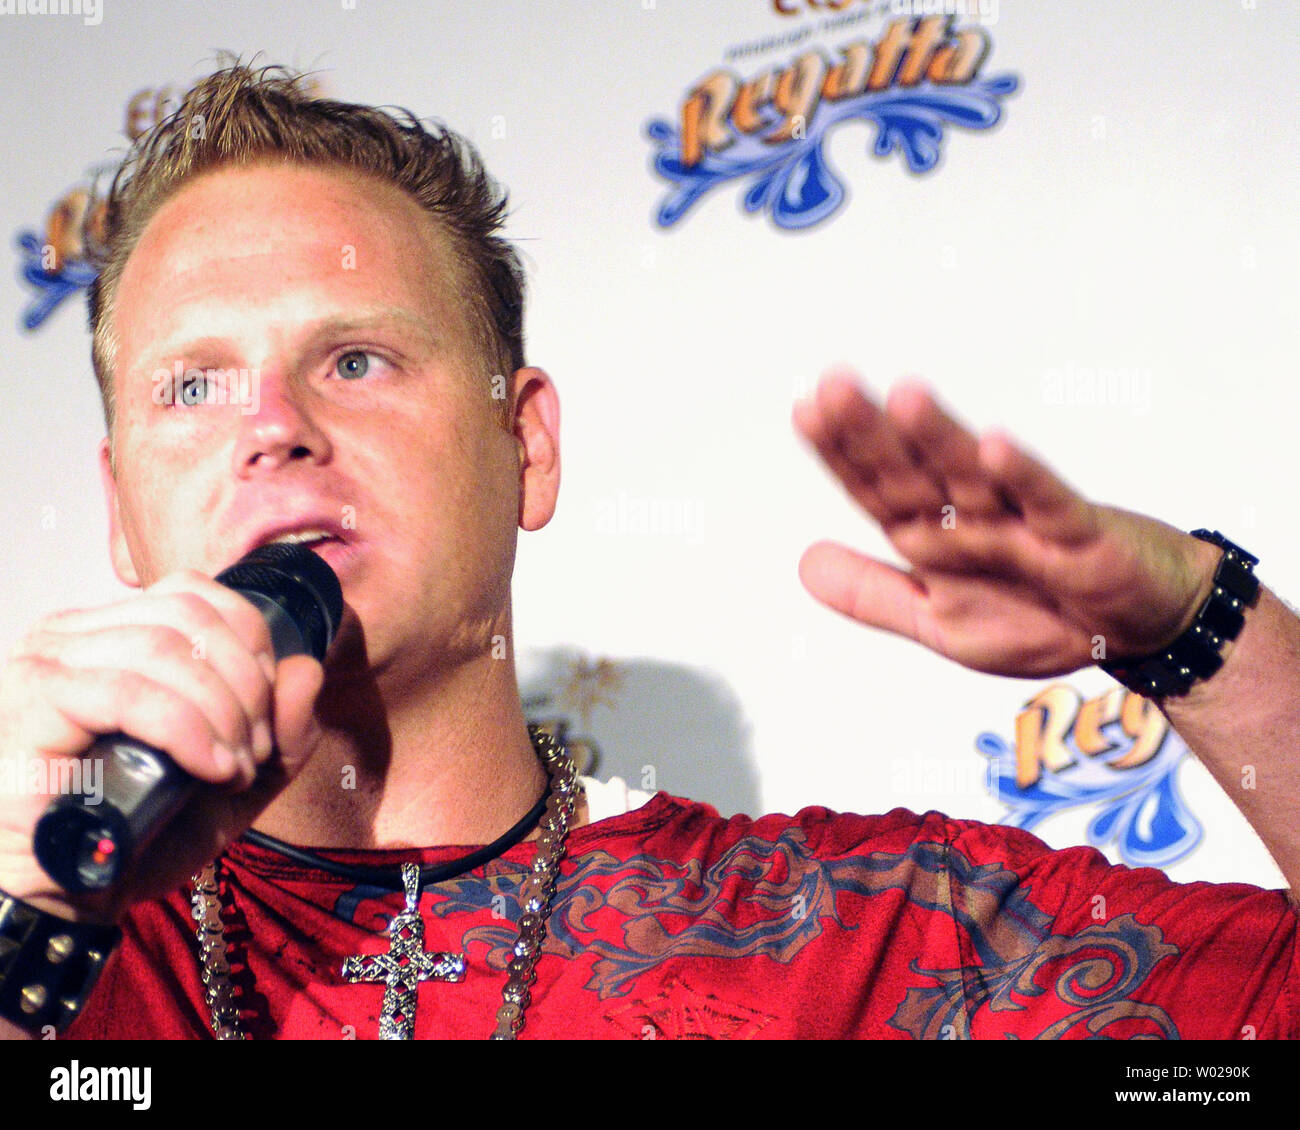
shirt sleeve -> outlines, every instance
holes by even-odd
[[[1285,892],[1243,884],[1177,883],[1157,869],[1114,865],[1092,847],[1054,850],[1032,834],[1010,827],[949,820],[948,869],[958,944],[965,972],[961,988],[968,1035],[978,1038],[1106,1038],[1231,1039],[1300,1038],[1297,1008],[1297,913]]]

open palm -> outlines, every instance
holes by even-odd
[[[1007,437],[993,433],[980,439],[950,417],[922,385],[897,385],[883,407],[872,402],[851,373],[837,371],[825,377],[813,397],[795,407],[794,423],[858,503],[879,525],[910,567],[908,572],[833,543],[820,542],[807,549],[800,563],[800,578],[813,597],[858,621],[905,636],[975,670],[1022,677],[1056,676],[1099,661],[1147,654],[1169,642],[1188,626],[1209,589],[1220,550],[1155,519],[1088,502]]]

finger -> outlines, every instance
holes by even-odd
[[[316,749],[323,735],[314,710],[324,682],[324,669],[320,662],[307,654],[286,657],[279,666],[274,694],[275,705],[274,716],[276,742],[284,770],[291,776]]]
[[[246,788],[205,790],[160,832],[149,851],[132,868],[128,878],[132,898],[155,896],[166,891],[214,856],[246,829],[288,784],[319,745],[322,734],[312,709],[323,679],[323,667],[309,656],[292,656],[281,662],[277,674],[277,732],[286,749]],[[179,714],[172,724],[153,726],[154,714],[139,718],[130,712],[116,716],[110,708],[131,689],[124,685],[108,696],[99,693],[103,684],[80,682],[83,672],[70,673],[69,697],[82,725],[90,732],[102,727],[137,730],[149,743],[172,752],[175,760],[194,774],[220,785],[224,778],[204,769],[173,735],[179,733],[195,738],[203,719]],[[134,679],[129,673],[123,675],[123,684]],[[174,699],[166,706],[177,707]]]
[[[48,658],[21,657],[13,660],[17,684],[40,687],[40,698],[16,717],[15,746],[44,751],[46,756],[83,755],[98,735],[123,733],[166,752],[181,768],[201,779],[223,784],[237,778],[241,770],[236,754],[211,725],[205,712],[169,686],[134,670],[67,667]],[[6,702],[6,718],[14,714]],[[33,669],[24,678],[22,667]]]
[[[196,594],[217,611],[244,646],[258,658],[270,682],[274,682],[276,661],[269,626],[264,616],[247,598],[234,590],[194,571],[181,571],[166,576],[149,588],[147,592],[160,595],[189,592]]]
[[[275,694],[275,724],[277,756],[261,773],[250,788],[238,792],[215,796],[212,803],[199,808],[197,815],[207,828],[200,835],[223,845],[250,825],[299,772],[320,745],[324,733],[315,716],[315,703],[323,683],[324,671],[320,663],[310,656],[297,655],[284,658],[279,664]]]
[[[937,513],[947,501],[938,485],[920,464],[919,458],[889,415],[867,396],[856,382],[844,375],[831,377],[818,388],[815,401],[827,421],[834,445],[849,461],[874,479],[875,489],[894,512],[890,520],[907,519],[919,513]]]
[[[896,568],[835,543],[819,541],[805,552],[799,564],[799,574],[802,582],[811,595],[827,606],[862,623],[920,642],[925,606],[928,596],[924,587],[913,577]]]
[[[1095,537],[1098,530],[1098,509],[1079,495],[1044,464],[1023,450],[1008,436],[993,432],[985,437],[979,444],[980,461],[1023,515],[1026,524],[1033,533],[1068,547],[1080,544]]]
[[[924,470],[894,421],[867,397],[854,378],[847,372],[832,372],[819,384],[804,418],[804,433],[834,470],[833,454],[848,461],[858,478],[870,484],[888,510],[878,518],[887,529],[890,522],[929,512],[938,513],[946,501],[934,480]]]
[[[191,641],[185,634],[167,625],[128,625],[72,635],[51,632],[42,638],[41,657],[63,667],[89,671],[119,671],[133,673],[169,689],[173,696],[183,699],[199,711],[218,741],[235,754],[249,779],[257,771],[252,740],[255,720],[250,717],[235,691],[211,662],[195,658]],[[264,714],[270,703],[269,692],[264,695]],[[128,730],[131,737],[143,737]]]
[[[180,570],[169,574],[130,599],[88,609],[76,609],[56,614],[48,619],[77,622],[77,618],[84,618],[93,626],[117,622],[123,608],[127,610],[148,597],[184,593],[197,595],[219,612],[253,653],[264,652],[273,657],[270,630],[258,609],[240,593],[194,570]]]
[[[1032,540],[1021,530],[971,519],[966,512],[956,508],[942,521],[900,523],[889,533],[892,544],[913,569],[971,576],[980,574],[1006,578],[1020,575],[1023,571],[1027,544]]]
[[[792,418],[796,428],[814,447],[823,461],[839,480],[851,497],[881,525],[894,518],[894,510],[877,490],[875,476],[865,472],[846,457],[836,445],[823,439],[823,423],[819,410],[810,402],[800,402],[795,405]]]
[[[130,877],[134,897],[155,896],[175,887],[176,883],[219,854],[231,841],[249,827],[293,779],[319,744],[321,732],[311,707],[324,672],[319,663],[309,656],[292,656],[283,660],[278,667],[275,712],[278,756],[269,761],[249,787],[236,790],[206,790],[165,827]]]
[[[323,735],[313,708],[323,682],[324,672],[320,663],[310,656],[299,655],[285,658],[279,664],[275,694],[276,745],[278,756],[265,767],[251,787],[237,792],[214,794],[192,807],[186,837],[178,850],[191,851],[195,840],[208,846],[196,859],[200,862],[211,859],[224,845],[254,822],[258,816],[293,779],[320,745]],[[178,821],[172,825],[173,830],[182,822]]]
[[[101,608],[59,614],[44,621],[40,628],[60,635],[65,661],[82,666],[117,666],[121,664],[94,657],[85,663],[74,660],[66,649],[68,640],[93,635],[98,632],[132,626],[174,629],[189,640],[191,658],[208,662],[235,694],[249,722],[249,747],[259,762],[270,756],[272,739],[268,713],[275,665],[265,653],[253,654],[244,637],[238,634],[227,618],[203,596],[189,589],[159,593],[153,588],[148,594]],[[43,636],[37,633],[33,645],[39,650]],[[264,619],[249,605],[249,609],[258,620]]]
[[[919,383],[905,382],[894,387],[888,396],[886,409],[941,484],[945,496],[963,517],[994,517],[1011,513],[1007,500],[996,483],[980,463],[978,442],[975,436],[946,412],[929,390]]]

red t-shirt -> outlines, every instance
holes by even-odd
[[[1115,866],[1090,847],[1055,851],[1025,831],[897,809],[883,816],[847,815],[810,807],[794,815],[722,818],[711,807],[659,793],[641,808],[572,831],[521,1038],[873,1037],[878,1038],[1132,1037],[1187,1038],[1299,1037],[1296,913],[1284,893],[1241,884],[1174,883],[1156,869]],[[347,956],[388,952],[387,922],[404,907],[403,895],[361,887],[241,841],[229,848],[220,867],[232,969],[246,1032],[253,1038],[376,1039],[384,986],[345,983],[340,971]],[[484,867],[421,892],[426,950],[466,954],[465,979],[419,985],[415,1038],[485,1038],[493,1031],[520,912],[516,893],[536,850],[525,842]],[[69,1037],[210,1039],[187,889],[132,909],[119,947]],[[417,851],[337,851],[330,858],[369,865],[444,862],[470,850],[467,846]]]

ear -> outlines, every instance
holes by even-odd
[[[110,438],[101,439],[98,452],[102,486],[105,493],[110,529],[110,552],[115,574],[126,585],[139,588],[141,583],[130,554],[121,522],[118,491],[112,461]]]
[[[553,516],[558,495],[560,471],[559,433],[560,413],[558,395],[550,377],[541,369],[529,367],[518,369],[514,375],[514,402],[513,431],[519,451],[520,477],[519,527],[529,531],[541,529]]]

